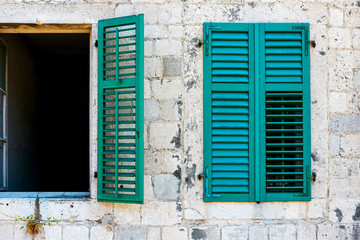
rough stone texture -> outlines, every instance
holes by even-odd
[[[330,8],[329,10],[330,14],[330,18],[329,20],[331,25],[336,26],[342,26],[343,24],[343,14],[344,16],[343,10],[334,8]]]
[[[84,240],[88,240],[89,238],[89,231],[88,227],[84,226],[65,226],[63,229],[63,239],[71,239]]]
[[[14,225],[0,225],[0,237],[3,239],[13,239],[14,237]]]
[[[159,102],[151,100],[145,100],[144,105],[144,120],[148,121],[151,120],[156,120],[159,118],[160,112],[160,107]]]
[[[267,226],[263,225],[254,225],[249,227],[249,240],[259,240],[268,239],[268,230]]]
[[[351,35],[350,29],[342,28],[330,28],[329,31],[329,46],[335,48],[350,48],[351,44],[351,39],[350,35]]]
[[[339,155],[340,151],[340,136],[338,135],[331,135],[330,138],[330,155],[335,156]]]
[[[154,123],[150,125],[150,138],[149,136],[150,145],[155,149],[172,149],[179,148],[181,143],[181,131],[179,125],[175,123]]]
[[[173,99],[177,100],[181,98],[182,94],[183,85],[181,81],[179,80],[173,80],[171,81],[164,79],[161,81],[153,81],[152,84],[152,89],[153,97],[160,100],[168,100]]]
[[[161,104],[161,117],[163,120],[172,121],[176,121],[181,120],[182,112],[182,103],[179,101],[166,101]]]
[[[316,240],[316,234],[317,232],[316,227],[315,225],[311,225],[304,223],[299,225],[297,230],[297,240]]]
[[[160,229],[161,228],[148,228],[147,236],[147,240],[157,240],[161,238]]]
[[[222,230],[222,239],[225,240],[237,239],[240,240],[247,240],[248,238],[248,230],[246,227],[240,226],[231,226],[227,227],[223,227]]]
[[[141,219],[140,212],[140,206],[135,204],[117,204],[115,205],[114,206],[114,211],[113,209],[114,215],[113,213],[115,223],[119,225],[135,225],[140,224],[140,217]]]
[[[188,233],[186,228],[182,227],[164,227],[162,231],[162,239],[164,240],[168,239],[187,240],[188,238]]]
[[[142,205],[141,212],[142,216],[141,223],[145,225],[173,225],[180,222],[180,219],[177,214],[177,206],[175,202],[161,202],[157,203],[150,203],[143,206]]]
[[[350,134],[341,138],[340,148],[340,152],[341,156],[356,156],[360,155],[360,145],[358,144],[360,140],[360,135],[354,134],[350,135]]]
[[[346,93],[338,93],[335,92],[331,93],[329,98],[330,98],[329,104],[330,106],[330,112],[346,112],[347,108],[347,102]]]
[[[197,228],[192,228],[190,231],[190,238],[194,240],[220,240],[221,238],[220,229],[218,228],[208,228],[201,227]]]
[[[160,199],[161,200],[175,200],[179,197],[181,196],[181,183],[179,179],[178,179],[173,175],[168,175],[162,174],[160,175],[155,175],[154,180],[154,191],[156,198]]]
[[[61,240],[62,238],[62,227],[60,226],[56,226],[56,225],[54,226],[44,226],[45,235],[45,239]],[[1,230],[0,232],[2,232]]]
[[[296,228],[294,225],[286,224],[284,225],[270,225],[269,230],[269,240],[279,240],[296,239]]]
[[[142,226],[117,226],[115,229],[115,240],[146,240],[147,234],[146,227]]]
[[[173,57],[165,57],[163,58],[164,72],[164,77],[178,77],[182,76],[182,58],[178,57],[177,58]]]
[[[342,115],[338,114],[340,115],[332,115],[330,118],[330,130],[335,133],[338,132],[360,132],[360,115]]]
[[[113,238],[113,231],[111,226],[105,226],[107,227],[101,226],[95,226],[91,228],[90,233],[90,240],[112,240]]]

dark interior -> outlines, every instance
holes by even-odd
[[[89,34],[6,34],[5,38],[11,41],[8,47],[8,137],[8,191],[45,192],[89,192]]]

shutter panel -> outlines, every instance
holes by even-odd
[[[253,111],[254,106],[253,97],[254,92],[253,69],[253,34],[248,24],[224,24],[204,23],[204,30],[205,45],[204,52],[204,168],[205,172],[204,201],[250,201],[253,189],[253,136],[248,132],[253,132]]]
[[[265,153],[261,160],[261,184],[261,201],[289,201],[310,200],[310,150],[310,89],[308,37],[309,24],[262,24],[260,28],[260,102],[263,102],[261,109],[261,118],[264,119],[261,126],[260,142],[261,152]]]
[[[99,55],[98,88],[98,177],[98,201],[107,202],[143,203],[143,153],[144,149],[143,136],[144,121],[143,114],[144,97],[143,93],[144,65],[144,33],[143,15],[102,20],[98,22],[98,51]]]

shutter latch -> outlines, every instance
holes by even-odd
[[[221,27],[219,26],[207,26],[205,32],[205,53],[207,57],[210,53],[209,40],[210,31],[213,29],[221,29]]]

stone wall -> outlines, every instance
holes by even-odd
[[[92,44],[96,39],[96,23],[99,19],[145,13],[145,203],[141,205],[102,203],[96,202],[96,180],[91,178],[91,199],[81,200],[39,199],[41,217],[72,218],[71,222],[45,228],[39,239],[102,239],[247,239],[251,240],[276,239],[320,240],[337,239],[360,239],[360,55],[360,1],[300,0],[260,0],[254,1],[242,0],[116,0],[112,1],[52,0],[45,1],[35,0],[2,0],[0,7],[0,23],[93,23]],[[316,175],[316,181],[312,183],[312,202],[224,203],[203,203],[202,198],[203,181],[197,178],[203,168],[203,92],[202,49],[196,46],[202,35],[202,25],[204,21],[223,22],[310,22],[311,40],[316,40],[316,48],[311,48],[312,170]],[[96,169],[96,143],[97,57],[96,48],[91,49],[91,177]],[[26,216],[35,212],[35,199],[0,199],[0,212],[13,215]],[[21,223],[15,223],[9,218],[1,216],[0,239],[32,239],[24,230],[18,230]]]

